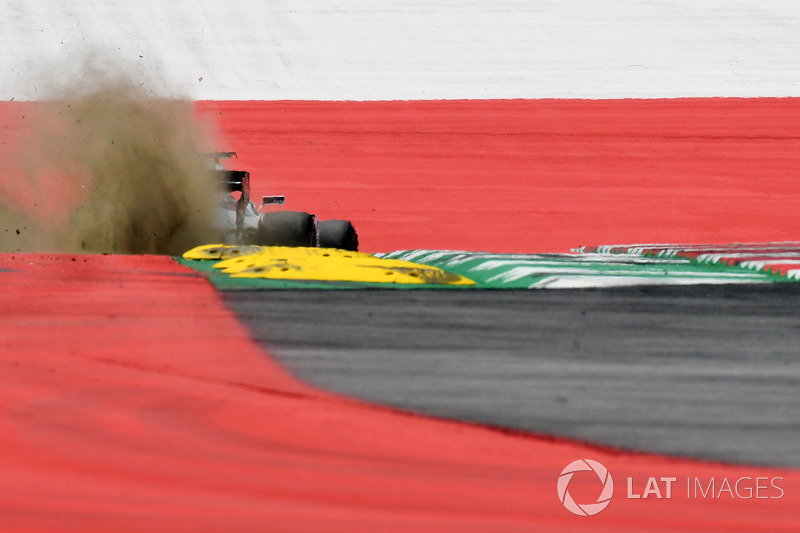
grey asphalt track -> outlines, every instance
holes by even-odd
[[[623,448],[744,463],[800,468],[800,285],[664,287],[588,290],[498,291],[396,291],[390,290],[314,291],[226,291],[223,298],[252,331],[255,337],[293,374],[322,388],[412,411],[495,426],[570,437]]]

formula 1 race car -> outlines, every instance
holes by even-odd
[[[358,235],[351,222],[346,220],[331,220],[319,221],[316,215],[305,212],[268,210],[270,206],[284,205],[285,196],[263,196],[261,205],[257,210],[250,198],[250,172],[241,170],[229,170],[220,164],[221,159],[236,157],[236,152],[215,152],[206,155],[218,178],[225,188],[217,225],[222,230],[225,244],[276,246],[299,246],[335,248],[352,251],[358,251]],[[241,193],[237,200],[232,194],[236,192]]]

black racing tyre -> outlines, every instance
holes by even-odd
[[[358,251],[358,236],[356,231],[351,222],[346,220],[327,220],[319,222],[319,246],[327,248],[336,248],[351,251]]]
[[[279,211],[262,213],[259,218],[258,227],[256,231],[256,244],[264,246],[297,246],[312,247],[317,244],[317,230],[314,215],[304,212]]]

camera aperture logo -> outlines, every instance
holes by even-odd
[[[559,476],[557,487],[560,501],[568,511],[580,516],[592,516],[598,514],[608,506],[612,499],[614,486],[612,477],[606,468],[598,462],[590,459],[581,459],[573,462],[566,466]],[[590,503],[576,503],[569,492],[568,487],[575,473],[581,471],[593,471],[598,477],[603,487],[601,492],[596,502]]]
[[[650,499],[657,500],[670,500],[678,497],[700,501],[710,501],[723,499],[738,500],[780,500],[786,495],[782,483],[784,478],[780,476],[742,476],[736,479],[726,477],[668,476],[640,476],[627,476],[627,501],[638,502]],[[566,466],[558,477],[557,490],[561,504],[572,513],[579,516],[591,516],[599,514],[609,505],[614,495],[614,484],[611,474],[605,466],[593,459],[579,459]],[[596,501],[576,502],[569,490],[569,485],[576,473],[587,472],[580,482],[580,489],[581,499],[595,494],[594,488],[600,493]],[[596,482],[591,474],[595,474],[599,482],[598,487],[592,487]]]

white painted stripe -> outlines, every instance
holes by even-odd
[[[606,288],[638,286],[669,285],[727,284],[736,283],[765,283],[764,279],[723,279],[711,277],[703,278],[658,278],[623,276],[616,277],[610,276],[571,276],[563,277],[556,276],[537,281],[528,288],[567,289]]]
[[[247,0],[6,0],[0,13],[0,73],[0,99],[41,99],[52,84],[79,79],[86,71],[80,60],[93,51],[95,69],[109,69],[109,57],[126,63],[127,75],[156,92],[179,93],[198,99],[304,99],[341,100],[500,98],[591,98],[721,96],[800,96],[800,3],[793,0],[761,0],[755,3],[730,0],[677,0],[666,2],[639,0],[546,0],[526,2],[515,0],[271,0],[259,2]]]
[[[758,251],[761,253],[756,253],[753,251],[745,253],[731,253],[703,254],[699,255],[695,258],[698,263],[713,264],[724,260],[739,259],[740,265],[744,266],[746,262],[740,260],[749,257],[751,261],[761,260],[767,257],[774,258],[776,262],[783,263],[790,263],[795,258],[800,259],[800,251],[796,252],[772,252],[768,251]]]
[[[754,252],[800,250],[800,241],[778,241],[776,242],[749,242],[714,244],[693,244],[669,243],[658,243],[614,244],[597,246],[597,252],[612,253],[617,249],[623,251],[618,253],[639,254],[646,250],[659,250],[672,253],[683,252],[693,252],[729,250],[733,252],[748,251]]]
[[[770,259],[768,260],[762,260],[744,261],[740,263],[740,266],[746,268],[764,268],[768,266],[796,264],[800,264],[800,259]]]
[[[510,283],[527,277],[554,274],[560,277],[568,277],[600,279],[610,279],[633,278],[638,279],[640,284],[645,280],[649,280],[655,284],[680,284],[689,282],[696,283],[713,282],[717,283],[751,281],[761,281],[766,279],[762,276],[755,276],[746,272],[715,273],[695,272],[671,272],[667,274],[654,272],[650,273],[644,272],[639,273],[628,270],[610,270],[594,271],[578,267],[550,267],[546,266],[534,267],[519,266],[509,269],[487,279],[487,283],[497,283],[501,284]]]

